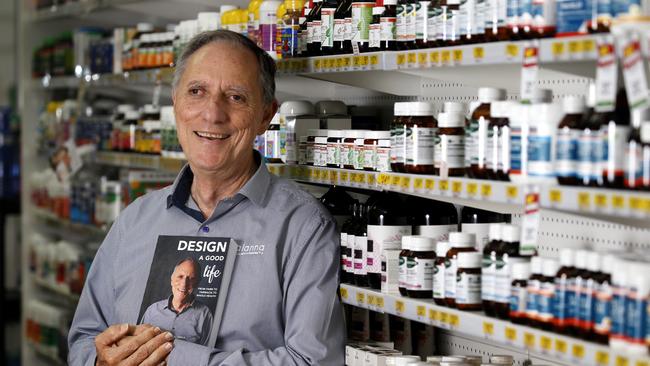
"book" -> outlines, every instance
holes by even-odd
[[[166,236],[162,235],[158,238],[138,318],[138,324],[150,324],[172,333],[175,338],[211,347],[215,346],[227,295],[237,250],[237,243],[231,238],[178,236]]]

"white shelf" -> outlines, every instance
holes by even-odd
[[[183,159],[171,158],[152,154],[146,154],[119,152],[100,151],[95,154],[95,162],[101,164],[125,168],[155,170],[174,173],[178,173],[187,160]]]
[[[56,365],[66,365],[66,362],[60,359],[56,351],[54,351],[50,348],[46,347],[42,345],[29,340],[27,343],[32,347],[37,354],[47,359],[52,362]]]
[[[614,351],[610,347],[525,326],[515,324],[502,320],[488,317],[480,312],[466,312],[437,305],[431,300],[425,300],[403,297],[399,294],[387,294],[377,291],[350,285],[342,284],[340,288],[341,298],[344,303],[383,313],[387,313],[433,326],[479,338],[502,345],[512,347],[554,359],[560,364],[567,365],[622,366],[646,366],[650,364],[650,359],[646,356],[631,355]]]
[[[77,88],[82,86],[87,87],[117,87],[150,85],[152,86],[158,82],[162,85],[170,86],[173,78],[173,68],[168,67],[164,68],[131,71],[118,74],[94,74],[83,77],[67,76],[57,76],[51,77],[47,76],[40,79],[32,79],[32,88],[54,89],[57,88]]]
[[[54,224],[54,226],[76,232],[92,235],[105,235],[108,231],[108,227],[97,227],[99,226],[74,222],[67,219],[63,219],[52,212],[45,209],[32,206],[31,210],[36,217]]]

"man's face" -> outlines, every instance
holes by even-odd
[[[198,273],[196,273],[194,265],[189,261],[185,261],[176,267],[171,277],[171,286],[174,299],[183,302],[190,296],[191,296],[194,291],[198,281]]]
[[[208,173],[225,170],[236,171],[248,166],[246,159],[250,159],[254,138],[265,131],[277,108],[277,102],[265,105],[259,77],[259,68],[254,53],[225,41],[210,44],[201,48],[188,59],[186,68],[173,94],[175,112],[179,141],[188,160],[193,169]]]

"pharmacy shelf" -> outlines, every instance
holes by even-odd
[[[75,1],[66,3],[62,5],[52,5],[52,6],[34,10],[28,13],[28,19],[31,21],[42,21],[67,17],[80,16],[91,12],[97,9],[101,6],[101,0],[82,0],[80,1]]]
[[[32,275],[33,282],[39,287],[45,289],[50,292],[55,294],[67,302],[67,303],[76,307],[76,305],[80,299],[80,295],[71,293],[66,289],[55,285],[36,276]]]
[[[31,210],[34,216],[51,224],[56,227],[67,230],[88,235],[103,236],[107,234],[109,227],[101,227],[94,225],[84,224],[71,221],[70,220],[61,218],[54,213],[45,209],[32,206]]]
[[[115,74],[93,74],[80,77],[72,76],[57,76],[53,77],[47,76],[37,79],[32,80],[32,87],[48,89],[89,87],[112,87],[143,86],[154,85],[158,83],[162,85],[171,85],[173,77],[173,68],[168,67],[166,68],[160,68],[134,71]]]
[[[27,342],[31,348],[35,351],[35,353],[45,358],[50,362],[55,365],[66,365],[66,362],[60,359],[56,351],[51,348],[41,345],[30,340]]]
[[[650,366],[650,358],[646,355],[634,355],[616,351],[606,346],[529,327],[515,324],[506,321],[488,317],[480,312],[467,312],[436,305],[432,300],[425,300],[403,297],[399,294],[390,294],[350,285],[342,284],[340,290],[342,301],[347,304],[383,313],[390,314],[469,336],[477,337],[498,344],[511,347],[552,359],[561,365],[626,366]]]
[[[185,165],[186,161],[185,159],[163,157],[159,155],[118,152],[101,151],[96,153],[94,161],[100,164],[133,169],[140,169],[155,170],[176,173]]]

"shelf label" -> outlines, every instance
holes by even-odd
[[[376,307],[381,310],[383,311],[384,305],[384,298],[380,296],[377,296],[376,299]]]
[[[379,185],[386,186],[390,184],[390,175],[385,173],[380,173],[377,178],[377,182]]]
[[[629,366],[629,362],[628,358],[621,356],[617,356],[616,358],[615,365],[618,366]]]
[[[558,353],[562,354],[566,354],[567,352],[567,344],[564,340],[558,339],[556,339],[555,342],[555,348]]]
[[[433,323],[438,321],[438,317],[439,315],[437,311],[432,309],[429,309],[428,314],[429,321]]]
[[[348,296],[348,292],[347,288],[342,288],[344,287],[340,288],[340,293],[342,299],[347,300],[349,295]]]
[[[414,181],[414,182],[413,186],[415,190],[422,190],[423,186],[423,179],[421,178],[416,178]]]
[[[648,362],[644,361],[637,361],[635,364],[635,366],[650,366],[650,364]]]
[[[324,169],[322,170],[320,170],[320,177],[321,181],[327,181],[329,176],[328,171]]]
[[[374,307],[376,303],[375,296],[369,294],[367,298],[368,305],[372,307]]]
[[[408,53],[407,59],[409,66],[410,67],[415,66],[417,62],[417,53],[411,52],[413,53]]]
[[[403,301],[397,300],[395,302],[395,306],[396,312],[401,314],[405,312],[405,305]]]
[[[462,182],[457,181],[453,181],[452,184],[452,192],[457,195],[459,195],[462,191]]]
[[[361,173],[359,174],[358,175],[358,183],[363,184],[367,183],[366,182],[366,175]]]
[[[378,55],[371,55],[369,61],[371,66],[377,66],[379,63],[379,59]]]
[[[533,333],[525,332],[524,335],[524,343],[526,347],[531,348],[535,348],[535,336]]]
[[[438,66],[440,62],[440,53],[437,51],[435,51],[430,53],[430,63],[433,65]]]
[[[569,53],[574,54],[581,53],[582,51],[582,43],[578,41],[570,41],[568,44]]]
[[[418,56],[418,63],[420,67],[426,67],[427,65],[428,57],[427,53],[419,53]]]
[[[468,183],[467,186],[467,192],[469,196],[474,196],[477,194],[478,188],[478,184],[474,183]]]
[[[518,56],[519,54],[519,46],[511,43],[506,45],[505,53],[508,58],[514,58]]]
[[[426,307],[422,305],[418,305],[416,308],[416,314],[418,317],[422,317],[422,318],[426,317]]]
[[[449,182],[446,180],[440,180],[439,183],[439,187],[440,191],[441,191],[445,192],[449,190]]]
[[[582,41],[582,49],[584,53],[590,53],[594,51],[595,49],[595,44],[594,40],[590,39],[589,39]]]
[[[590,207],[591,197],[590,199],[590,194],[586,192],[580,192],[578,195],[578,205],[580,210],[588,210]]]
[[[558,58],[562,56],[564,54],[565,50],[565,46],[564,42],[553,42],[551,48],[552,54],[554,58]]]
[[[402,190],[408,190],[410,187],[410,177],[406,176],[402,176],[404,177],[401,177],[400,188],[401,186]]]
[[[447,50],[445,50],[441,52],[441,63],[447,65],[445,64],[449,64],[451,59],[451,51]]]
[[[460,323],[460,319],[458,315],[452,314],[449,317],[449,324],[453,327],[459,327]]]
[[[367,67],[369,64],[369,60],[368,56],[360,56],[359,61],[360,66],[364,68],[365,69],[367,69]]]
[[[597,365],[601,365],[606,366],[604,365],[609,365],[609,353],[604,351],[596,351],[595,357],[595,361]]]
[[[375,175],[371,173],[367,173],[369,174],[366,174],[366,180],[368,185],[370,186],[374,186],[376,181]]]
[[[513,200],[517,198],[518,196],[518,187],[514,186],[507,186],[506,189],[506,194],[508,199]]]
[[[562,202],[562,194],[560,190],[551,189],[549,193],[549,199],[551,202],[552,203],[558,204]]]
[[[397,65],[399,66],[403,66],[406,62],[406,54],[401,53],[403,54],[397,54]]]
[[[336,185],[338,185],[339,181],[338,176],[338,172],[336,171],[330,171],[329,174],[330,183]]]
[[[483,60],[484,56],[485,56],[485,52],[483,47],[475,47],[473,50],[473,54],[475,61],[479,61]]]
[[[484,321],[483,324],[483,332],[486,337],[495,335],[494,334],[494,324],[490,322]]]
[[[572,356],[578,359],[583,359],[585,354],[585,350],[583,345],[579,344],[574,344],[572,348]]]
[[[481,187],[481,193],[482,197],[487,198],[491,197],[492,193],[492,186],[489,184],[482,184]]]
[[[463,51],[462,49],[458,49],[453,51],[453,62],[456,63],[462,63],[463,59]]]
[[[344,171],[342,171],[340,175],[340,181],[345,184],[346,183],[350,182],[349,181],[348,178],[349,180],[348,172]]]
[[[638,197],[630,197],[629,200],[629,204],[631,209],[636,211],[640,211],[642,208],[642,200]]]
[[[552,339],[546,336],[541,336],[540,339],[540,346],[543,352],[550,352],[552,349],[552,344],[553,346]]]
[[[623,196],[619,195],[613,195],[612,198],[612,204],[615,209],[619,209],[620,210],[624,209],[625,205],[625,201]]]
[[[399,187],[401,179],[401,177],[397,175],[393,175],[391,178],[391,187],[392,185],[394,189],[395,188]]]
[[[439,321],[444,324],[447,324],[449,321],[449,315],[447,313],[443,312],[439,312]]]
[[[344,63],[343,58],[336,58],[336,68],[340,70],[341,69],[342,69]]]
[[[595,206],[599,208],[599,209],[603,209],[606,208],[607,204],[607,198],[605,194],[596,194],[594,200]]]
[[[349,69],[351,63],[350,58],[351,57],[344,57],[343,60],[343,65],[345,69]]]
[[[425,188],[428,190],[433,190],[435,186],[435,181],[432,179],[426,179],[425,182]]]
[[[365,302],[365,294],[362,292],[357,292],[356,297],[356,302],[360,305],[364,304]]]
[[[516,329],[512,327],[506,326],[504,330],[504,334],[506,339],[507,340],[514,343],[517,339],[517,331]]]
[[[320,72],[322,67],[321,63],[321,59],[318,58],[314,60],[314,68],[315,72]]]

